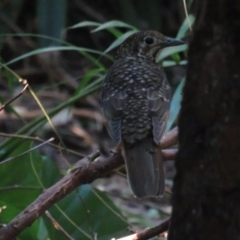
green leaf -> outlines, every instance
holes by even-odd
[[[57,47],[52,47],[42,48],[31,51],[16,58],[6,63],[5,64],[5,65],[9,65],[26,58],[32,56],[43,53],[57,51],[78,51],[80,53],[88,52],[90,53],[94,53],[100,55],[105,55],[101,52],[96,50],[86,48],[71,46],[61,46]]]
[[[92,31],[92,32],[96,32],[102,30],[108,29],[111,28],[122,27],[131,29],[136,31],[137,29],[137,28],[131,25],[121,21],[117,20],[114,20],[107,22],[103,24],[102,24],[98,27],[93,30]]]
[[[184,44],[179,46],[170,47],[163,49],[160,55],[157,60],[157,61],[161,61],[165,58],[172,55],[173,54],[185,51],[187,50],[187,46],[188,45]]]
[[[120,45],[122,43],[131,35],[139,31],[137,30],[131,30],[133,31],[129,31],[123,34],[113,42],[112,43],[104,52],[104,54],[108,53],[109,52]]]
[[[71,233],[71,236],[75,239],[92,239],[88,237],[97,234],[99,240],[106,240],[128,234],[126,230],[127,224],[122,220],[114,214],[104,205],[103,205],[92,191],[90,185],[84,185],[80,187],[79,186],[78,190],[70,194],[58,203],[58,205],[71,220],[75,224],[79,227],[78,228],[68,221],[65,216],[61,214],[56,207],[52,207],[50,211],[53,217],[58,220],[61,226],[63,226],[66,231]],[[53,227],[48,225],[49,237],[52,239],[61,239],[62,235],[61,233],[56,231]],[[112,208],[120,214],[119,210],[113,205],[111,200],[103,193],[97,191],[101,198]],[[77,229],[80,228],[81,230]]]
[[[72,45],[65,41],[57,38],[52,37],[45,35],[36,34],[30,33],[20,33],[16,34],[8,33],[6,34],[0,34],[0,38],[7,37],[16,37],[14,36],[21,37],[28,37],[48,39],[56,42],[60,44],[66,45],[68,46],[72,46]]]
[[[187,63],[187,61],[185,60],[183,60],[177,63],[176,61],[174,61],[166,60],[162,62],[162,66],[165,68],[166,67],[170,67],[178,65],[186,65]]]
[[[180,28],[176,37],[176,39],[181,39],[185,37],[186,33],[189,28],[189,23],[190,21],[190,25],[192,25],[194,22],[195,18],[194,16],[190,14],[189,16],[188,14],[188,19],[186,18],[182,24]],[[189,22],[188,21],[189,18]]]
[[[83,91],[82,90],[93,78],[99,76],[103,75],[101,74],[106,72],[106,70],[101,68],[96,68],[98,69],[93,69],[87,72],[85,76],[80,80],[80,84],[79,84],[77,89],[76,90],[75,94],[79,94],[79,91]]]
[[[94,27],[99,26],[99,27],[103,25],[103,24],[97,22],[87,21],[83,21],[85,22],[81,22],[72,26],[73,27],[69,27],[69,29],[79,28],[84,27]],[[116,37],[122,36],[121,35],[122,33],[118,30],[114,28],[110,28],[112,27],[105,29],[107,30]]]
[[[31,158],[38,173],[40,174],[42,167],[42,158],[38,151],[36,150],[32,152],[23,156],[17,158],[0,166],[0,207],[5,206],[7,207],[0,212],[1,223],[7,223],[13,219],[17,215],[21,212],[33,201],[38,197],[42,190],[32,168],[31,162]],[[36,221],[30,228],[25,229],[21,235],[20,234],[20,239],[36,239],[37,234],[40,222]],[[13,150],[6,158],[16,156],[32,147],[32,141],[24,140],[22,144],[18,147]],[[0,152],[4,154],[4,151]],[[8,149],[3,149],[6,151]]]
[[[43,217],[41,217],[37,220],[39,221],[38,231],[37,236],[36,234],[38,240],[44,240],[48,239],[49,234],[44,221]]]
[[[117,212],[120,216],[121,213],[107,196],[103,193],[95,189],[93,191],[91,185],[83,185],[73,192],[57,203],[58,207],[54,206],[48,210],[50,213],[67,232],[75,239],[86,239],[94,233],[97,233],[98,240],[112,239],[111,238],[127,234],[126,230],[127,224],[109,209],[110,208]],[[43,162],[41,178],[45,187],[49,187],[58,181],[61,177],[58,170],[53,162],[46,159]],[[63,239],[62,233],[56,230],[52,224],[49,224],[49,220],[44,216],[44,222],[48,230],[50,239]],[[102,198],[101,202],[97,196],[98,195]],[[103,204],[103,200],[107,205]]]
[[[185,83],[185,77],[180,83],[175,91],[171,102],[170,109],[170,117],[168,122],[167,125],[166,131],[169,131],[172,127],[177,118],[178,115],[181,107],[182,94],[182,90]]]
[[[114,28],[108,28],[107,31],[108,31],[117,38],[119,38],[122,34],[122,32]]]
[[[66,107],[74,103],[74,102],[79,100],[80,98],[85,96],[95,91],[101,86],[101,82],[103,81],[104,77],[104,75],[100,75],[95,81],[89,84],[85,87],[79,91],[66,101],[60,104],[48,112],[48,114],[51,118],[53,116]],[[38,118],[25,125],[20,129],[18,130],[17,134],[21,134],[30,135],[32,134],[41,128],[46,122],[47,121],[45,116],[42,116]],[[0,154],[0,160],[4,158],[13,150],[24,142],[20,139],[7,139],[1,143],[1,149],[6,149],[8,150],[4,151],[2,157]]]
[[[97,22],[89,21],[85,21],[78,23],[68,28],[71,29],[79,28],[86,27],[91,27],[100,26],[101,24]]]
[[[95,234],[97,234],[99,240],[105,240],[117,237],[127,234],[126,227],[127,229],[127,224],[110,211],[107,207],[102,204],[93,192],[89,185],[83,185],[63,199],[58,203],[59,208],[65,213],[63,215],[56,207],[52,207],[49,211],[51,214],[66,231],[71,234],[74,239],[88,239]],[[61,232],[56,231],[54,227],[49,225],[47,221],[44,221],[48,229],[50,239],[60,239],[63,237]],[[108,205],[120,214],[119,210],[115,207],[110,199],[103,193],[97,191],[103,200],[106,201]]]
[[[75,239],[89,239],[93,234],[97,233],[98,239],[103,240],[128,234],[126,229],[128,225],[121,215],[119,210],[105,194],[97,190],[93,191],[91,185],[83,185],[60,201],[56,205],[48,210],[51,214],[64,229],[67,232]],[[0,165],[0,207],[7,207],[0,212],[1,223],[7,223],[22,211],[39,196],[42,191],[42,184],[46,189],[59,181],[62,177],[55,163],[49,158],[40,156],[37,150],[29,154],[25,155],[3,165]],[[41,240],[48,239],[63,239],[64,237],[62,233],[56,229],[46,216],[42,215],[32,226],[24,230],[18,239],[36,239],[36,235]],[[30,141],[24,140],[23,144],[15,149],[8,157],[15,156],[28,149],[33,146]],[[106,219],[102,217],[107,216]]]
[[[174,61],[178,64],[181,60],[181,59],[178,53],[175,53],[171,55],[171,56],[173,60]]]

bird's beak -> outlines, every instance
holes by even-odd
[[[162,43],[163,48],[164,47],[176,46],[185,44],[185,42],[181,40],[169,38],[168,37],[164,43]]]

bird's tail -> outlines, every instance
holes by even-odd
[[[131,188],[135,196],[140,198],[154,196],[163,196],[165,187],[164,180],[163,161],[162,154],[160,148],[156,146],[151,136],[150,136],[133,144],[131,144],[123,141],[124,153],[123,153],[125,158],[128,177]]]

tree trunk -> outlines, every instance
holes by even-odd
[[[183,94],[182,108],[179,120],[179,152],[176,162],[177,174],[174,181],[173,194],[173,211],[168,240],[240,240],[240,0],[203,0],[197,2],[198,8],[196,23],[189,49],[189,62],[186,85]]]

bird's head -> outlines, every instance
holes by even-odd
[[[173,46],[180,45],[184,44],[184,42],[180,40],[174,39],[169,38],[160,33],[156,31],[150,30],[146,30],[148,31],[144,31],[138,32],[128,37],[119,47],[116,53],[116,59],[123,57],[130,56],[136,56],[148,59],[155,61],[163,48]]]

